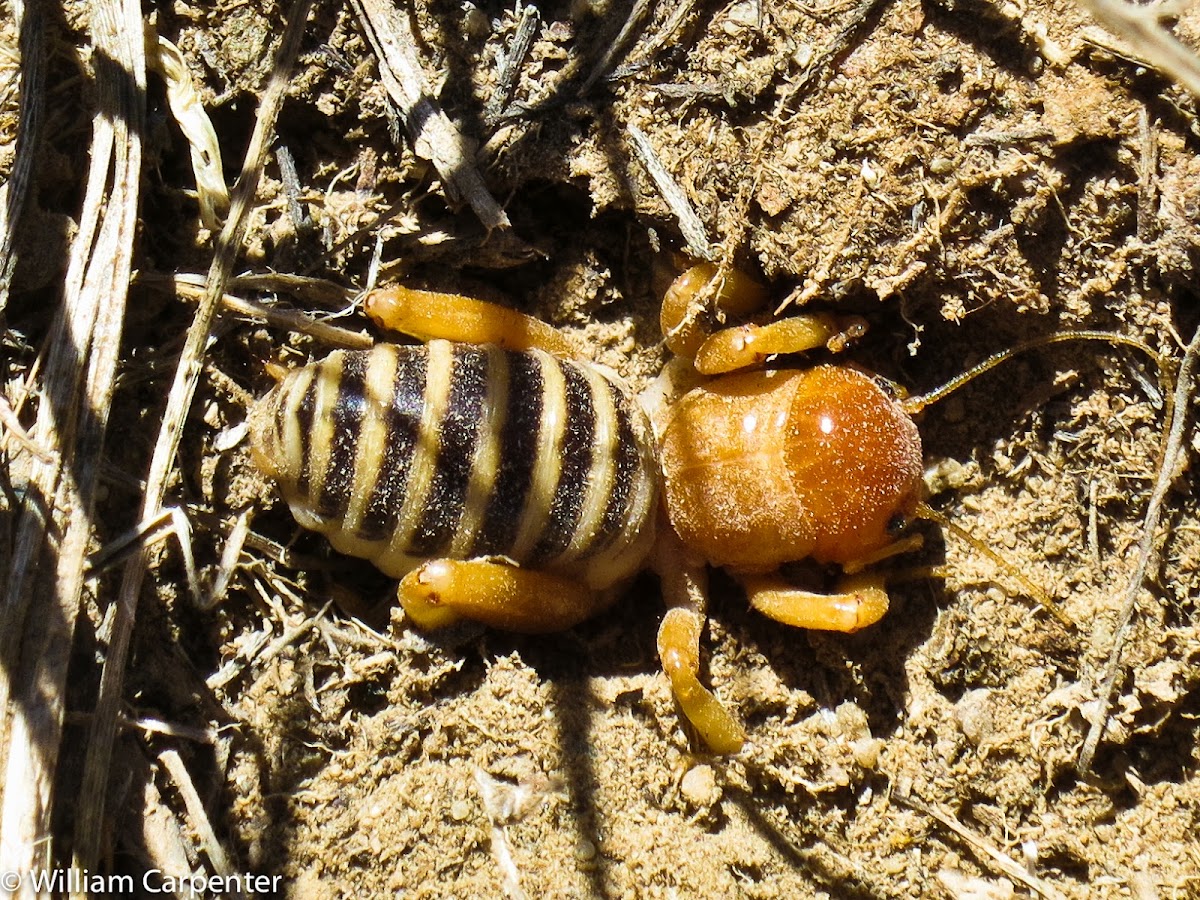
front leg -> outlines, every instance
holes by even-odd
[[[760,309],[769,295],[764,287],[740,271],[720,269],[712,264],[700,263],[681,274],[667,291],[661,307],[660,324],[667,345],[676,355],[692,360],[697,371],[707,375],[722,374],[760,365],[770,356],[802,352],[824,346],[837,353],[866,332],[866,321],[858,316],[836,316],[829,314],[803,314],[777,320],[765,325],[752,324],[720,329],[714,326],[727,315],[746,316]]]
[[[746,575],[740,577],[751,605],[770,618],[788,625],[810,629],[847,632],[854,632],[877,622],[887,613],[889,602],[882,576],[874,571],[845,576],[840,580],[834,593],[821,593],[803,590],[792,585],[778,575]]]
[[[866,321],[856,316],[839,317],[828,314],[813,313],[789,317],[764,325],[747,324],[716,331],[703,342],[696,355],[694,366],[702,374],[717,375],[762,365],[770,356],[803,352],[823,346],[834,352],[839,352],[866,332]]]

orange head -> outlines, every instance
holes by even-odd
[[[821,365],[809,370],[741,373],[723,377],[682,397],[664,436],[662,458],[669,516],[683,541],[713,563],[747,571],[767,571],[785,562],[811,558],[822,563],[847,563],[864,557],[894,541],[894,523],[912,513],[921,493],[922,449],[917,428],[903,408],[869,377],[853,369]]]

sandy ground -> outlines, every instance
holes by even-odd
[[[383,577],[301,533],[236,436],[249,398],[268,389],[267,361],[296,365],[326,352],[321,342],[231,318],[221,324],[183,445],[173,496],[192,511],[194,552],[211,583],[235,514],[249,510],[253,535],[221,605],[205,611],[191,605],[177,548],[160,544],[155,596],[144,595],[126,693],[130,718],[173,723],[178,734],[131,728],[118,746],[111,864],[135,872],[154,859],[142,836],[147,778],[182,820],[181,801],[164,774],[140,762],[177,749],[237,870],[284,875],[287,896],[520,897],[1200,897],[1200,632],[1194,471],[1180,471],[1166,502],[1159,571],[1140,593],[1108,723],[1089,772],[1076,771],[1132,572],[1167,416],[1153,363],[1135,350],[1064,344],[1026,355],[931,408],[920,421],[938,509],[1059,601],[1071,625],[1061,626],[1021,592],[1013,575],[958,537],[926,525],[923,554],[895,563],[891,614],[878,626],[852,637],[793,631],[750,612],[734,582],[715,573],[705,677],[748,727],[750,744],[735,758],[711,757],[684,733],[653,647],[662,605],[654,578],[640,578],[612,610],[562,635],[529,638],[466,628],[436,643],[408,629]],[[916,391],[932,388],[993,352],[1053,331],[1092,327],[1134,335],[1175,359],[1194,328],[1200,204],[1194,102],[1113,48],[1071,2],[683,3],[652,8],[615,44],[631,8],[621,1],[547,3],[506,99],[496,80],[522,12],[513,6],[419,1],[412,19],[442,107],[472,142],[488,187],[508,211],[518,242],[490,239],[468,208],[448,202],[435,171],[410,151],[349,8],[317,7],[248,235],[247,270],[313,275],[360,289],[378,251],[381,276],[487,296],[531,311],[587,341],[596,359],[643,387],[663,366],[657,300],[688,256],[676,215],[632,150],[637,129],[697,213],[704,239],[768,283],[778,305],[858,312],[872,329],[849,358]],[[177,4],[159,9],[158,28],[182,49],[235,171],[286,9],[274,4]],[[135,295],[114,419],[100,541],[129,526],[189,306],[146,282]],[[206,271],[210,236],[198,227],[185,144],[152,86],[151,141],[137,266],[144,274]],[[72,46],[80,40],[68,17],[56,30],[61,128],[39,172],[42,222],[61,233],[79,198]],[[45,333],[56,268],[27,263],[9,314],[14,380]],[[88,710],[114,575],[99,580],[74,677],[78,711]],[[290,545],[286,566],[267,542]],[[355,315],[337,323],[370,331]]]

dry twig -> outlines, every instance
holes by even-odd
[[[183,558],[185,571],[193,601],[198,607],[201,603],[200,586],[191,541],[191,528],[185,512],[181,507],[176,506],[163,509],[152,519],[144,521],[129,529],[88,557],[87,573],[93,576],[122,560],[129,554],[153,545],[172,534],[179,544]]]
[[[204,805],[196,789],[190,774],[176,750],[164,750],[158,757],[184,802],[190,824],[199,839],[202,850],[217,874],[228,879],[237,874],[217,837]],[[242,896],[241,891],[234,891],[232,896]]]
[[[10,437],[24,449],[44,464],[49,464],[53,462],[53,457],[33,440],[21,424],[15,411],[4,396],[0,394],[0,450]]]
[[[1138,547],[1137,564],[1128,586],[1108,660],[1106,664],[1097,699],[1097,707],[1090,719],[1090,726],[1076,765],[1081,773],[1089,770],[1109,719],[1116,683],[1121,673],[1121,655],[1131,632],[1132,617],[1140,594],[1147,579],[1156,575],[1160,554],[1158,527],[1166,495],[1179,469],[1185,448],[1183,439],[1200,355],[1200,327],[1186,349],[1181,365],[1172,402],[1171,419],[1160,460],[1158,474],[1144,520]]]
[[[501,116],[513,95],[518,74],[527,56],[541,22],[540,14],[536,6],[529,4],[523,9],[521,17],[508,49],[501,60],[497,74],[497,84],[487,102],[485,109],[485,118],[492,123]]]
[[[1139,241],[1148,246],[1154,238],[1157,224],[1156,206],[1157,202],[1158,138],[1157,130],[1147,108],[1143,106],[1138,111],[1139,152],[1136,233]]]
[[[625,51],[633,34],[640,26],[648,12],[653,8],[652,0],[636,0],[620,31],[593,68],[578,91],[577,96],[584,97],[591,89],[612,67],[615,59]]]
[[[488,190],[460,133],[434,100],[416,51],[418,43],[405,13],[389,2],[382,0],[354,0],[354,5],[364,32],[378,60],[381,81],[392,100],[402,111],[415,154],[431,161],[443,180],[452,199],[465,199],[489,232],[496,229],[507,232],[511,227],[508,217]]]
[[[261,321],[286,330],[308,335],[330,346],[352,349],[366,349],[373,345],[373,339],[359,332],[334,326],[296,310],[280,309],[225,293],[220,298],[221,307],[231,313],[257,321]],[[139,275],[139,282],[166,284],[180,297],[195,302],[205,297],[205,288],[187,275]]]
[[[300,201],[301,195],[301,184],[294,156],[288,146],[281,144],[276,149],[275,154],[286,199],[288,214],[294,229],[298,232],[311,231],[314,225]]]
[[[680,231],[685,240],[688,252],[694,257],[712,262],[716,254],[709,240],[704,224],[685,193],[675,181],[658,156],[646,135],[635,124],[629,123],[627,129],[634,153],[650,175],[664,200],[678,220]]]
[[[612,78],[618,80],[645,66],[662,47],[674,38],[686,19],[696,7],[697,0],[680,0],[666,22],[656,33],[641,43],[635,56],[613,71]],[[655,85],[655,90],[664,93],[663,88],[686,87],[674,85]],[[722,95],[723,91],[717,84],[716,96]]]
[[[250,532],[250,517],[247,511],[236,517],[234,526],[231,530],[223,550],[217,573],[210,588],[200,602],[201,609],[210,609],[218,604],[224,599]]]
[[[1122,53],[1143,61],[1146,65],[1171,77],[1194,96],[1200,99],[1200,62],[1192,51],[1172,35],[1162,24],[1162,18],[1172,14],[1167,5],[1140,5],[1122,0],[1079,0],[1080,4],[1111,32],[1130,44],[1131,49]]]
[[[172,878],[188,878],[195,872],[189,854],[190,846],[184,835],[184,827],[170,805],[160,792],[149,761],[138,748],[138,752],[129,754],[132,758],[132,780],[141,787],[140,793],[131,792],[127,801],[127,814],[131,819],[142,823],[141,837],[150,868]]]
[[[934,819],[961,839],[984,861],[1007,877],[1022,884],[1047,900],[1065,900],[1064,895],[1043,880],[1031,874],[1021,865],[981,835],[963,825],[952,813],[921,801],[897,790],[891,796],[900,804]]]

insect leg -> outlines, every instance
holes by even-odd
[[[760,309],[767,301],[769,294],[765,287],[741,271],[734,269],[723,271],[711,263],[700,263],[680,274],[666,291],[660,311],[660,328],[668,347],[675,355],[693,359],[704,340],[713,329],[715,313],[743,316]]]
[[[426,562],[403,578],[397,590],[398,599],[413,622],[420,628],[438,628],[462,619],[470,619],[498,629],[526,633],[547,633],[566,629],[592,616],[609,603],[612,598],[575,580],[537,570],[520,568],[507,562],[490,559],[451,560],[435,559]]]
[[[696,354],[695,367],[702,374],[715,375],[760,365],[770,356],[785,353],[797,353],[825,346],[837,352],[866,332],[865,320],[858,317],[838,317],[828,314],[807,314],[782,319],[763,326],[750,324],[717,331],[706,339]]]
[[[705,619],[704,567],[690,564],[676,536],[672,533],[660,536],[655,560],[669,608],[660,626],[657,642],[662,667],[670,682],[674,696],[685,717],[694,727],[702,740],[717,754],[735,754],[745,743],[744,729],[714,695],[699,680],[699,642]]]
[[[788,625],[810,629],[853,632],[879,621],[887,611],[889,603],[882,575],[875,572],[864,572],[839,579],[836,593],[824,594],[796,588],[777,575],[753,575],[740,577],[751,605],[770,618]]]
[[[541,349],[558,357],[579,357],[579,348],[563,333],[546,323],[511,309],[459,295],[410,289],[399,285],[370,292],[363,301],[364,312],[381,327],[413,336],[425,341],[437,338],[472,344],[492,343],[513,350]]]
[[[759,309],[767,301],[768,291],[752,278],[737,270],[724,271],[711,264],[703,263],[692,267],[679,276],[667,291],[661,308],[660,323],[667,346],[678,356],[694,360],[696,370],[705,375],[721,374],[758,365],[770,355],[801,352],[824,346],[836,352],[866,332],[866,321],[857,316],[839,317],[826,314],[807,314],[784,319],[763,326],[749,325],[725,329],[715,328],[725,315],[745,316]]]

